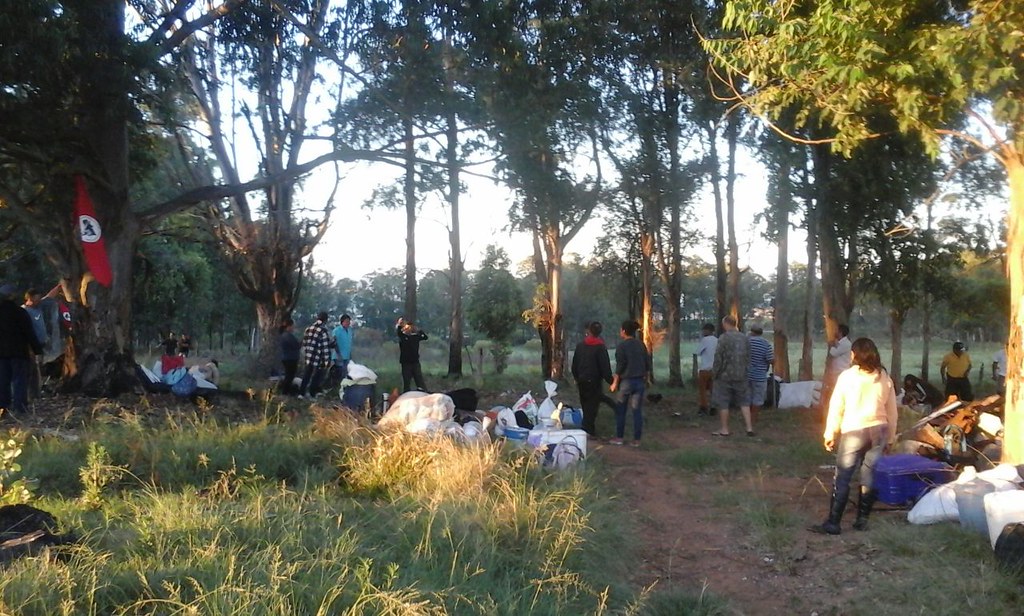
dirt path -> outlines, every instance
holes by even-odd
[[[683,448],[705,448],[750,457],[753,470],[760,454],[783,445],[785,436],[765,417],[758,427],[758,436],[750,439],[738,431],[728,438],[713,437],[710,432],[717,427],[717,419],[691,417],[665,422],[665,427],[645,437],[642,449],[601,444],[591,448],[591,454],[604,460],[610,472],[609,481],[621,492],[638,515],[635,522],[641,542],[642,567],[637,571],[633,582],[639,587],[654,585],[656,590],[679,589],[695,596],[705,592],[728,601],[735,615],[841,614],[854,598],[854,591],[881,573],[870,558],[875,551],[870,545],[872,533],[848,531],[839,537],[824,537],[800,530],[784,532],[791,541],[771,554],[735,508],[723,496],[723,492],[740,490],[754,498],[767,499],[772,507],[781,509],[810,524],[823,518],[828,504],[824,486],[830,486],[831,471],[819,468],[804,478],[756,480],[756,473],[744,473],[745,479],[728,486],[721,476],[695,474],[672,466],[671,458]],[[853,516],[849,512],[844,525],[848,528]]]

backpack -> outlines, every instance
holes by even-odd
[[[171,386],[171,393],[180,397],[190,397],[197,391],[198,387],[196,379],[191,374],[187,373]]]
[[[568,438],[560,442],[547,445],[543,450],[543,456],[542,465],[546,468],[550,468],[559,470],[567,468],[583,460],[585,457],[581,448],[573,440]]]

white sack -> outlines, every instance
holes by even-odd
[[[361,383],[362,384],[375,384],[377,380],[377,376],[372,370],[365,366],[351,361],[348,366],[347,378]]]
[[[557,395],[557,385],[554,381],[546,380],[545,385],[547,396],[539,407],[536,415],[538,419],[550,419],[552,418],[559,419],[555,402],[553,401],[553,397]]]
[[[538,408],[531,391],[527,391],[512,407],[513,412],[518,411],[523,411],[531,422],[531,423],[537,424],[538,412]]]
[[[424,419],[444,422],[452,419],[454,415],[454,403],[450,397],[444,394],[439,393],[413,397],[406,395],[400,396],[379,421],[380,426],[393,425],[406,428],[416,420]]]
[[[785,408],[808,407],[814,406],[820,402],[821,390],[821,382],[815,381],[802,381],[790,383],[781,383],[779,399],[777,407],[781,409]]]

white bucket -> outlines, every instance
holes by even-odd
[[[1017,522],[1024,522],[1024,490],[1008,490],[989,493],[984,496],[984,504],[991,547],[994,549],[996,541],[1006,525]]]

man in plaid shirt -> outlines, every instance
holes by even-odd
[[[331,341],[327,326],[329,316],[327,312],[319,312],[316,321],[305,329],[302,343],[305,356],[305,368],[300,390],[299,398],[312,398],[320,393],[320,389],[331,363]]]

